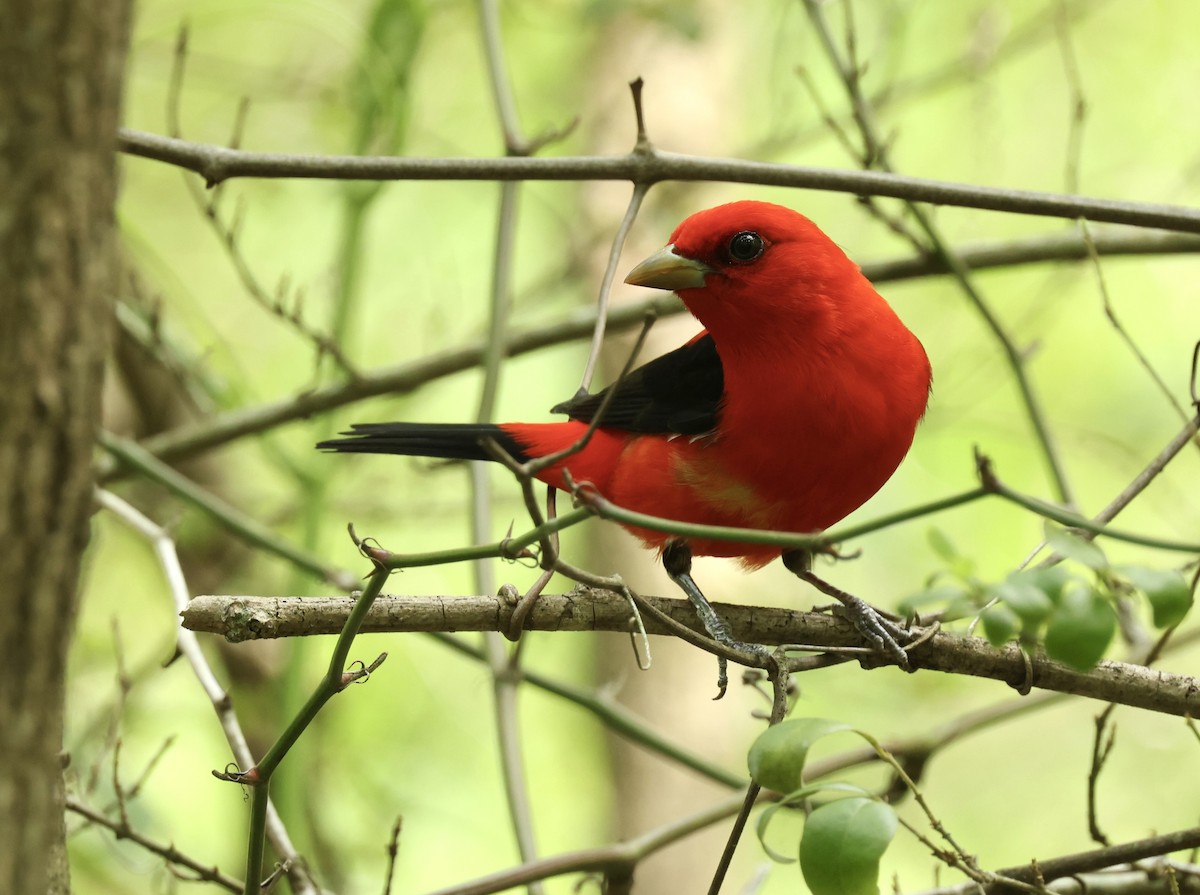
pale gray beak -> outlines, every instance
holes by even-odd
[[[625,278],[625,283],[673,291],[704,287],[706,275],[713,272],[712,268],[699,261],[679,255],[675,251],[673,245],[668,245],[649,257],[633,268]]]

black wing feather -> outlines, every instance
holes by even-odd
[[[350,437],[323,441],[316,445],[317,449],[346,453],[391,454],[466,460],[489,460],[494,458],[482,447],[482,441],[489,438],[495,441],[518,462],[526,462],[530,459],[523,446],[496,425],[391,422],[383,423],[353,424],[351,430],[339,434]]]
[[[723,368],[712,337],[706,333],[699,338],[636,369],[618,383],[595,394],[581,394],[554,407],[551,412],[568,414],[571,419],[592,422],[607,394],[615,387],[616,391],[600,423],[606,427],[641,433],[703,434],[716,428],[724,386]]]

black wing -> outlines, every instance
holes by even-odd
[[[595,394],[581,394],[554,407],[551,412],[567,414],[573,419],[589,422],[595,418],[607,394],[615,387],[615,392],[600,423],[606,427],[644,433],[672,433],[684,435],[696,435],[712,431],[717,425],[724,383],[722,365],[711,335],[706,334],[632,371],[620,382]]]

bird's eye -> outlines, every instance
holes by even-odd
[[[733,236],[730,240],[727,249],[730,259],[736,262],[745,263],[752,262],[761,256],[765,248],[764,241],[758,233],[751,231],[741,231]]]

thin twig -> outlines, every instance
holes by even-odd
[[[549,181],[616,180],[651,184],[666,181],[703,181],[755,184],[883,196],[920,202],[1030,215],[1089,220],[1200,234],[1200,210],[1184,206],[1137,202],[965,184],[879,172],[779,164],[733,159],[699,157],[657,150],[613,156],[565,157],[426,158],[385,156],[343,156],[253,152],[199,143],[123,128],[118,131],[118,150],[197,172],[211,186],[235,177],[358,180],[435,180],[460,181],[535,180]]]
[[[557,876],[598,872],[618,877],[631,875],[635,867],[647,857],[692,834],[708,827],[736,813],[742,801],[742,795],[737,795],[700,812],[680,818],[628,841],[554,856],[489,875],[470,882],[438,890],[428,895],[489,895]]]
[[[708,889],[709,895],[718,895],[726,877],[746,825],[762,791],[761,785],[753,779],[748,786],[740,809],[731,828]],[[772,688],[772,709],[768,722],[771,726],[779,724],[785,716],[788,705],[789,676],[784,664],[776,662],[769,670],[769,674]]]
[[[173,845],[160,843],[137,832],[129,826],[127,819],[116,821],[90,808],[72,796],[67,796],[65,806],[68,811],[80,815],[92,823],[110,830],[118,840],[127,839],[143,849],[160,857],[169,864],[189,870],[194,876],[195,880],[213,883],[229,891],[237,893],[243,891],[243,883],[213,867],[206,866],[182,852]]]
[[[1092,268],[1095,273],[1105,315],[1140,365],[1148,374],[1158,389],[1166,398],[1181,419],[1187,421],[1188,412],[1177,399],[1168,385],[1154,368],[1150,360],[1141,350],[1117,317],[1101,262],[1099,253],[1092,235],[1090,226],[1086,220],[1079,220],[1079,226]]]
[[[382,662],[386,654],[380,656],[368,669],[348,670],[349,652],[366,615],[391,571],[381,563],[377,562],[363,592],[358,596],[333,649],[326,672],[307,700],[277,739],[258,762],[239,770],[213,771],[213,777],[252,787],[250,823],[247,847],[245,895],[254,895],[258,892],[262,875],[264,843],[269,805],[269,785],[274,772],[328,700],[352,683],[364,678]],[[365,555],[374,558],[371,551],[358,542]]]
[[[518,684],[510,673],[521,661],[517,650],[510,655],[500,632],[484,632],[484,652],[492,679],[496,730],[509,814],[521,859],[526,862],[535,860],[538,852],[533,827],[533,819],[517,704]],[[488,424],[493,418],[505,354],[520,182],[501,182],[488,319],[488,330],[483,369],[484,378],[475,421]],[[479,0],[478,8],[485,58],[494,102],[508,156],[530,155],[531,147],[523,133],[504,56],[498,9],[495,0]],[[490,478],[483,462],[471,463],[471,533],[473,544],[487,541],[492,523]],[[472,564],[476,583],[480,590],[491,593],[496,589],[490,561],[481,558]],[[540,883],[529,884],[528,895],[543,895]]]
[[[1115,725],[1111,725],[1111,718],[1116,708],[1115,704],[1111,704],[1094,719],[1095,726],[1091,762],[1087,779],[1087,813],[1089,833],[1095,842],[1104,847],[1111,846],[1111,841],[1100,829],[1097,813],[1097,787],[1101,772],[1111,753],[1115,740]]]
[[[580,390],[585,392],[590,388],[599,356],[609,318],[609,305],[611,289],[623,247],[650,185],[637,183],[634,187],[625,213],[613,239],[609,255],[602,277],[596,309],[596,322],[593,330],[589,353],[581,380]]]
[[[1025,369],[1024,359],[971,277],[969,270],[955,254],[927,211],[911,199],[906,199],[907,210],[926,237],[928,245],[914,239],[914,249],[929,251],[947,265],[970,302],[1000,345],[1016,384],[1059,499],[1068,506],[1074,503],[1066,472],[1050,432],[1048,420]],[[863,144],[862,164],[866,167],[876,167],[889,174],[893,173],[888,157],[887,146],[880,136],[872,110],[861,89],[859,65],[854,58],[844,58],[836,45],[821,0],[804,0],[804,4],[823,48],[845,89]],[[851,35],[848,39],[851,50],[854,46]],[[853,31],[849,23],[846,30]]]
[[[295,566],[328,583],[349,591],[355,584],[358,577],[347,571],[324,565],[311,556],[284,540],[278,533],[226,503],[221,498],[182,475],[146,451],[139,444],[103,431],[98,434],[101,445],[111,454],[152,481],[156,481],[185,502],[199,509],[244,541],[290,562]]]
[[[387,862],[385,874],[385,881],[382,895],[390,895],[394,879],[394,874],[399,848],[399,841],[402,828],[403,819],[400,815],[394,823],[388,840],[387,853]]]
[[[211,227],[248,296],[268,314],[286,323],[316,348],[319,357],[328,356],[346,373],[352,377],[357,374],[335,337],[311,327],[305,322],[302,311],[303,295],[300,290],[290,290],[286,276],[281,280],[274,294],[261,283],[248,260],[239,247],[238,236],[243,217],[240,206],[230,223],[222,217],[217,204],[220,197],[220,187],[209,197],[193,177],[184,177],[185,186],[196,207]],[[188,30],[186,25],[179,30],[168,84],[166,116],[171,137],[182,139],[180,114],[187,57]],[[238,106],[229,149],[236,152],[244,128],[248,105],[244,100]]]
[[[233,707],[232,698],[220,685],[201,649],[195,633],[181,625],[177,631],[178,648],[188,662],[214,708],[235,760],[241,767],[249,767],[253,760],[246,738]],[[97,490],[96,502],[151,542],[161,565],[177,612],[183,613],[189,605],[190,595],[174,543],[169,534],[121,498],[107,491]],[[266,804],[266,832],[273,848],[289,867],[289,880],[295,891],[304,895],[315,895],[318,889],[273,805]]]

